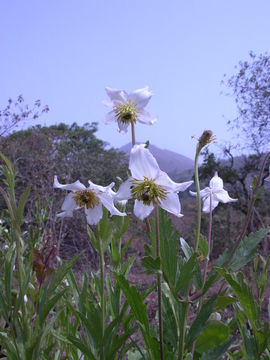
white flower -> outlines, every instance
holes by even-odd
[[[209,186],[204,189],[200,191],[200,197],[202,198],[203,202],[203,212],[209,213],[209,212],[214,210],[217,206],[219,202],[225,203],[232,202],[236,202],[237,200],[230,197],[227,191],[223,189],[223,180],[219,177],[217,172],[216,171],[214,176],[210,181]],[[197,192],[194,192],[190,191],[191,196],[197,196]],[[212,199],[211,210],[210,207],[210,196],[212,193]]]
[[[155,205],[157,205],[169,212],[179,217],[183,216],[181,213],[181,208],[179,198],[177,192],[186,190],[193,182],[177,183],[173,182],[166,173],[160,170],[156,160],[144,144],[136,145],[132,148],[130,156],[129,168],[131,172],[131,177],[121,185],[116,195],[116,200],[135,199],[134,213],[138,218],[142,220],[148,216],[153,210]]]
[[[112,107],[112,111],[107,114],[104,120],[106,124],[113,122],[118,122],[118,131],[126,133],[130,123],[138,121],[144,124],[152,125],[156,120],[152,118],[148,112],[144,110],[145,107],[148,103],[152,96],[152,93],[147,86],[129,93],[123,90],[118,90],[106,87],[105,89],[111,101],[103,101],[104,105]]]
[[[63,185],[59,183],[57,178],[55,175],[54,180],[54,187],[63,189],[71,191],[66,197],[62,205],[62,212],[56,215],[62,217],[71,217],[74,209],[84,208],[88,224],[93,225],[97,224],[101,220],[102,216],[102,205],[106,207],[110,211],[111,215],[125,216],[127,214],[121,212],[115,207],[113,202],[115,193],[111,190],[115,183],[112,183],[106,187],[96,185],[89,180],[89,187],[87,188],[79,181],[69,184]]]

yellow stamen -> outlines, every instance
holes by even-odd
[[[74,193],[73,198],[78,206],[83,207],[81,206],[85,206],[88,210],[90,208],[92,209],[98,205],[100,201],[99,200],[99,199],[93,191],[89,189],[82,189],[84,190],[79,190]]]
[[[131,192],[133,199],[136,199],[143,202],[145,205],[149,205],[152,203],[155,205],[159,205],[161,200],[165,200],[168,192],[160,185],[155,183],[155,181],[144,176],[144,180],[133,179],[132,182],[133,186],[131,186]]]
[[[129,100],[127,103],[121,104],[115,107],[114,110],[116,116],[118,120],[125,124],[133,122],[135,123],[138,115],[139,111],[136,105],[136,104]]]

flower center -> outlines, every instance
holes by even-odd
[[[144,204],[149,206],[152,202],[155,206],[156,205],[160,204],[160,201],[166,199],[167,191],[160,185],[156,184],[154,180],[146,177],[144,177],[144,180],[133,179],[132,182],[131,190],[131,194],[133,198],[143,202]]]
[[[74,193],[73,198],[75,200],[76,204],[77,205],[81,207],[84,206],[88,209],[90,208],[92,209],[98,205],[99,204],[99,200],[95,193],[92,190],[88,189],[82,189],[84,190],[79,190]]]
[[[133,122],[135,123],[138,115],[139,111],[136,106],[136,104],[129,100],[127,103],[121,104],[115,107],[114,110],[116,116],[118,120],[125,124]]]

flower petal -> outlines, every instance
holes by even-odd
[[[177,217],[181,217],[183,216],[181,213],[181,207],[179,199],[178,194],[174,193],[169,193],[166,195],[166,199],[160,201],[160,207],[169,212],[177,216]]]
[[[210,196],[211,189],[208,187],[206,187],[206,188],[200,191],[200,196],[201,198],[205,198],[209,196]],[[189,191],[190,195],[195,196],[197,196],[197,192],[195,192]]]
[[[193,184],[193,181],[190,181],[182,183],[177,183],[172,180],[165,172],[161,171],[160,172],[157,179],[156,180],[157,184],[161,185],[162,186],[166,189],[170,191],[177,192],[181,191],[182,192],[186,190],[187,188]]]
[[[156,118],[152,118],[148,112],[144,110],[141,110],[138,115],[137,118],[138,121],[142,123],[150,125],[154,124],[157,120]]]
[[[141,201],[135,200],[134,208],[134,212],[135,216],[139,218],[140,220],[144,220],[147,216],[149,216],[152,211],[153,211],[154,207],[155,206],[151,203],[150,205],[146,205]]]
[[[223,180],[219,177],[217,172],[216,171],[214,176],[210,181],[210,185],[209,183],[210,188],[216,191],[217,190],[223,189]]]
[[[102,187],[104,186],[94,184],[91,180],[88,180],[89,185],[89,189],[93,190],[95,192],[101,192],[112,191],[111,189],[114,187],[115,183],[113,182],[107,186],[106,187]]]
[[[106,192],[99,195],[99,198],[104,206],[108,209],[111,215],[126,216],[126,213],[123,213],[118,210],[114,205],[113,198],[109,193],[110,192]]]
[[[120,185],[119,189],[116,194],[115,196],[115,200],[118,201],[127,200],[131,198],[132,197],[130,189],[131,185],[132,187],[132,182],[131,184],[130,179],[128,179],[128,180],[124,182]]]
[[[135,103],[141,108],[143,108],[147,105],[153,94],[150,90],[149,92],[149,88],[147,85],[146,87],[139,89],[136,90],[129,94],[129,99],[133,101]]]
[[[209,213],[210,211],[210,196],[206,197],[203,201],[203,207],[202,211],[206,213]],[[212,211],[216,208],[219,203],[219,201],[213,196],[212,195],[212,200],[211,209]]]
[[[109,111],[111,112],[107,113],[104,119],[104,123],[107,124],[111,123],[112,122],[116,122],[117,120],[116,115],[115,117],[115,112],[113,111]]]
[[[72,214],[73,210],[76,210],[74,209],[79,208],[76,203],[72,196],[75,195],[71,192],[66,196],[61,208],[61,210]]]
[[[222,189],[218,191],[216,191],[213,193],[213,197],[218,201],[225,203],[231,202],[235,202],[239,200],[231,198],[226,190]]]
[[[75,191],[85,189],[85,187],[78,179],[76,182],[69,184],[60,184],[58,181],[58,180],[57,176],[54,176],[54,186],[55,188],[59,188],[72,191],[75,192]]]
[[[131,151],[130,157],[129,168],[131,172],[133,178],[140,180],[143,180],[145,176],[146,177],[150,179],[156,179],[160,171],[158,164],[156,160],[153,156],[148,149],[146,149],[144,144],[139,144],[141,145],[134,145]]]
[[[88,210],[85,206],[85,214],[87,219],[87,223],[90,225],[96,225],[101,220],[103,212],[102,209],[102,205],[100,202],[100,204],[94,207],[95,208],[90,208]]]
[[[127,102],[128,99],[127,94],[125,91],[111,88],[107,87],[106,86],[105,90],[107,94],[113,102],[114,101],[118,101],[122,103],[125,102]]]
[[[117,120],[118,124],[118,131],[121,133],[127,133],[128,131],[129,123],[124,123],[120,120]]]

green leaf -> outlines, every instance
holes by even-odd
[[[236,271],[237,271],[243,267],[251,261],[256,255],[257,246],[261,241],[270,231],[270,227],[266,227],[268,228],[262,228],[256,232],[254,233],[249,234],[248,236],[244,238],[229,264],[228,268],[235,272]]]
[[[188,259],[192,256],[193,252],[193,250],[187,243],[183,238],[180,238],[180,242],[181,248],[184,253],[186,258]]]
[[[196,254],[194,253],[183,265],[181,268],[179,277],[178,277],[176,285],[176,291],[182,293],[180,294],[185,295],[187,290],[188,285],[189,285],[194,274],[194,269],[196,262]]]
[[[121,275],[119,275],[115,274],[115,277],[124,294],[131,309],[131,310],[143,331],[144,332],[148,334],[150,330],[148,318],[146,309],[146,305],[143,303],[141,295],[135,287],[130,287],[130,286],[127,280]]]
[[[206,258],[208,255],[208,243],[205,237],[201,234],[200,234],[198,246],[199,248],[199,252]]]
[[[255,360],[259,359],[259,354],[257,354],[256,346],[256,342],[254,336],[253,337],[245,327],[243,327],[242,331],[244,342],[243,340],[243,345],[245,353],[245,359],[250,360]]]
[[[42,326],[46,319],[46,318],[51,310],[62,297],[66,292],[66,289],[63,290],[56,294],[51,298],[46,300],[44,306],[40,307],[38,313],[39,320],[39,324]]]
[[[200,267],[197,261],[194,267],[194,274],[193,281],[195,286],[197,290],[201,289],[202,285],[202,279],[201,274]],[[186,241],[182,238],[180,238],[180,242],[181,248],[185,255],[186,259],[189,259],[192,255],[194,252],[193,248],[188,245]]]
[[[80,350],[86,357],[85,359],[90,360],[96,360],[96,358],[93,354],[91,348],[84,343],[83,344],[82,340],[74,336],[70,335],[68,335],[67,338],[70,342]]]
[[[255,301],[250,285],[245,281],[242,273],[238,273],[237,278],[225,270],[217,267],[217,272],[228,282],[236,296],[244,312],[253,325],[259,318],[259,310],[258,305]]]
[[[164,278],[167,282],[170,288],[174,289],[176,281],[177,271],[177,265],[179,254],[179,235],[175,231],[171,220],[168,215],[166,211],[160,209],[159,214],[160,243],[161,265]]]
[[[29,196],[30,190],[30,186],[28,186],[24,191],[20,197],[18,204],[17,213],[16,215],[18,224],[20,225],[22,224],[24,209],[25,209],[25,205]]]
[[[200,334],[207,324],[207,321],[212,313],[216,305],[217,299],[217,294],[215,294],[205,303],[204,303],[200,311],[190,328],[186,338],[186,347],[190,346]]]
[[[211,350],[210,350],[206,353],[204,353],[200,359],[201,360],[219,360],[226,352],[230,347],[235,340],[235,338],[231,338],[224,343],[219,345],[215,348]]]
[[[94,233],[89,225],[87,225],[87,231],[89,239],[90,242],[93,247],[97,252],[98,250],[98,243]]]
[[[223,296],[219,295],[218,297],[216,306],[215,311],[218,311],[223,310],[229,306],[230,305],[234,304],[236,301],[237,300],[233,297],[229,296]]]
[[[164,338],[166,343],[168,347],[172,347],[175,351],[177,349],[178,339],[177,324],[173,308],[169,298],[163,294],[162,299],[162,313],[163,319],[166,321],[163,321],[164,329]]]
[[[210,350],[225,342],[228,338],[230,332],[228,326],[219,321],[210,321],[199,336],[196,341],[196,352],[198,352],[201,354]]]
[[[150,256],[145,256],[147,257],[142,258],[141,263],[144,268],[145,268],[147,273],[150,274],[156,273],[160,272],[160,259],[159,257],[154,259]]]

